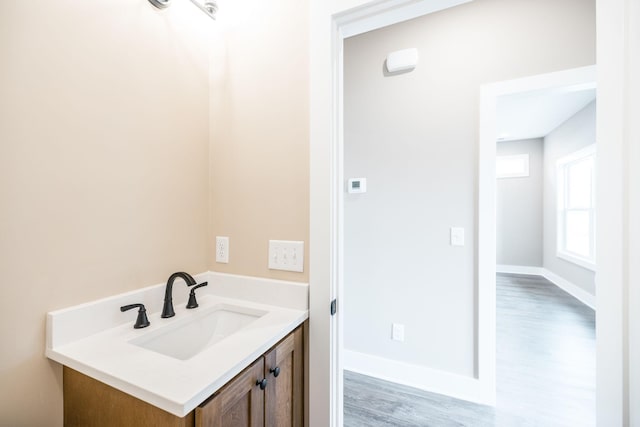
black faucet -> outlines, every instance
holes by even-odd
[[[165,292],[164,305],[163,310],[161,316],[163,318],[169,318],[175,316],[172,300],[172,290],[174,280],[179,277],[183,279],[187,284],[187,286],[191,286],[196,285],[196,282],[192,276],[187,273],[183,272],[176,272],[171,275],[168,280],[166,286]]]
[[[204,282],[192,288],[191,289],[187,306],[186,307],[187,309],[191,309],[196,308],[199,306],[196,299],[195,290],[197,289],[208,285],[208,282]]]
[[[137,329],[144,328],[150,325],[150,323],[146,314],[146,310],[144,304],[132,304],[119,307],[122,312],[135,308],[139,308],[137,319],[134,328]]]

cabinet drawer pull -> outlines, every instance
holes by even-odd
[[[280,373],[280,369],[279,367],[275,367],[275,368],[270,369],[270,373],[272,373],[274,377],[278,377]]]
[[[267,386],[267,380],[265,377],[264,379],[255,381],[257,382],[255,384],[259,386],[261,390],[265,390],[265,389]]]

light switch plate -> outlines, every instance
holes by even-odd
[[[450,244],[453,246],[464,246],[464,228],[460,227],[452,227],[450,231]]]
[[[299,241],[269,240],[269,256],[268,269],[298,272],[303,272],[304,260],[304,241]]]

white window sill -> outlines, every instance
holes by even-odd
[[[570,262],[579,266],[595,272],[596,270],[596,264],[592,261],[575,255],[568,252],[558,251],[556,255],[560,258],[566,261]]]
[[[520,178],[524,177],[528,177],[530,176],[529,172],[524,172],[522,173],[517,173],[503,174],[499,174],[495,177],[498,179]]]

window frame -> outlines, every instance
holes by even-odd
[[[528,152],[523,154],[509,155],[498,155],[496,158],[496,178],[498,179],[513,178],[528,177],[530,176],[529,157]],[[512,159],[516,159],[520,158],[525,160],[524,164],[525,166],[525,171],[516,173],[512,173],[502,174],[498,173],[498,164],[501,159],[508,159],[506,158]]]
[[[597,252],[596,243],[596,166],[596,144],[592,144],[557,160],[556,169],[557,197],[556,201],[557,205],[557,215],[556,232],[557,236],[556,255],[560,258],[592,271],[596,271],[596,256]],[[568,200],[570,191],[567,171],[573,165],[590,157],[593,157],[593,163],[591,179],[591,202],[589,208],[568,208]],[[586,257],[566,249],[566,223],[567,213],[572,211],[589,212],[589,243],[591,251],[590,256]]]

